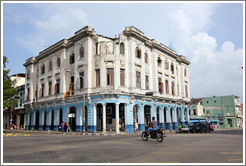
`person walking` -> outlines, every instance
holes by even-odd
[[[70,132],[71,131],[70,126],[69,122],[68,124],[67,122],[67,132]]]
[[[66,131],[64,130],[65,128],[65,122],[62,122],[61,127],[61,132],[62,132]]]

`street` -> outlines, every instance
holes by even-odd
[[[162,143],[160,143],[153,139],[149,139],[147,142],[143,141],[139,135],[110,135],[106,136],[102,135],[91,135],[85,136],[81,135],[43,134],[31,134],[28,136],[21,135],[3,136],[3,163],[243,163],[243,129],[234,129],[232,130],[218,130],[208,134],[167,134]]]

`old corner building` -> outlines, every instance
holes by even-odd
[[[61,40],[48,48],[40,52],[38,56],[27,59],[24,65],[26,68],[25,99],[26,117],[26,129],[49,130],[59,130],[59,126],[63,121],[70,123],[72,131],[77,131],[96,132],[100,131],[105,132],[110,130],[118,132],[125,131],[132,134],[136,129],[141,130],[145,130],[145,125],[151,121],[151,117],[156,117],[159,127],[171,131],[177,129],[177,123],[189,123],[189,105],[190,101],[189,82],[189,75],[188,66],[190,63],[184,56],[178,55],[172,50],[166,46],[146,37],[143,32],[132,26],[126,27],[123,33],[114,38],[107,37],[97,34],[93,28],[86,26],[75,33],[71,38]]]

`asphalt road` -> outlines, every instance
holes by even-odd
[[[145,142],[141,140],[140,136],[135,135],[131,136],[128,135],[102,136],[62,135],[32,134],[24,136],[20,134],[15,136],[3,136],[3,163],[243,163],[243,130],[233,130],[219,130],[209,134],[171,134],[167,135],[162,143],[160,143],[153,139],[151,139]]]

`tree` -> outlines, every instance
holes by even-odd
[[[17,104],[17,100],[15,99],[11,99],[13,96],[17,94],[17,89],[14,88],[15,81],[12,81],[9,76],[10,69],[6,69],[6,63],[8,63],[7,58],[5,55],[3,58],[3,99],[4,103],[3,104],[5,110],[7,108],[8,110],[12,108],[13,106]],[[10,99],[12,100],[7,100]]]

